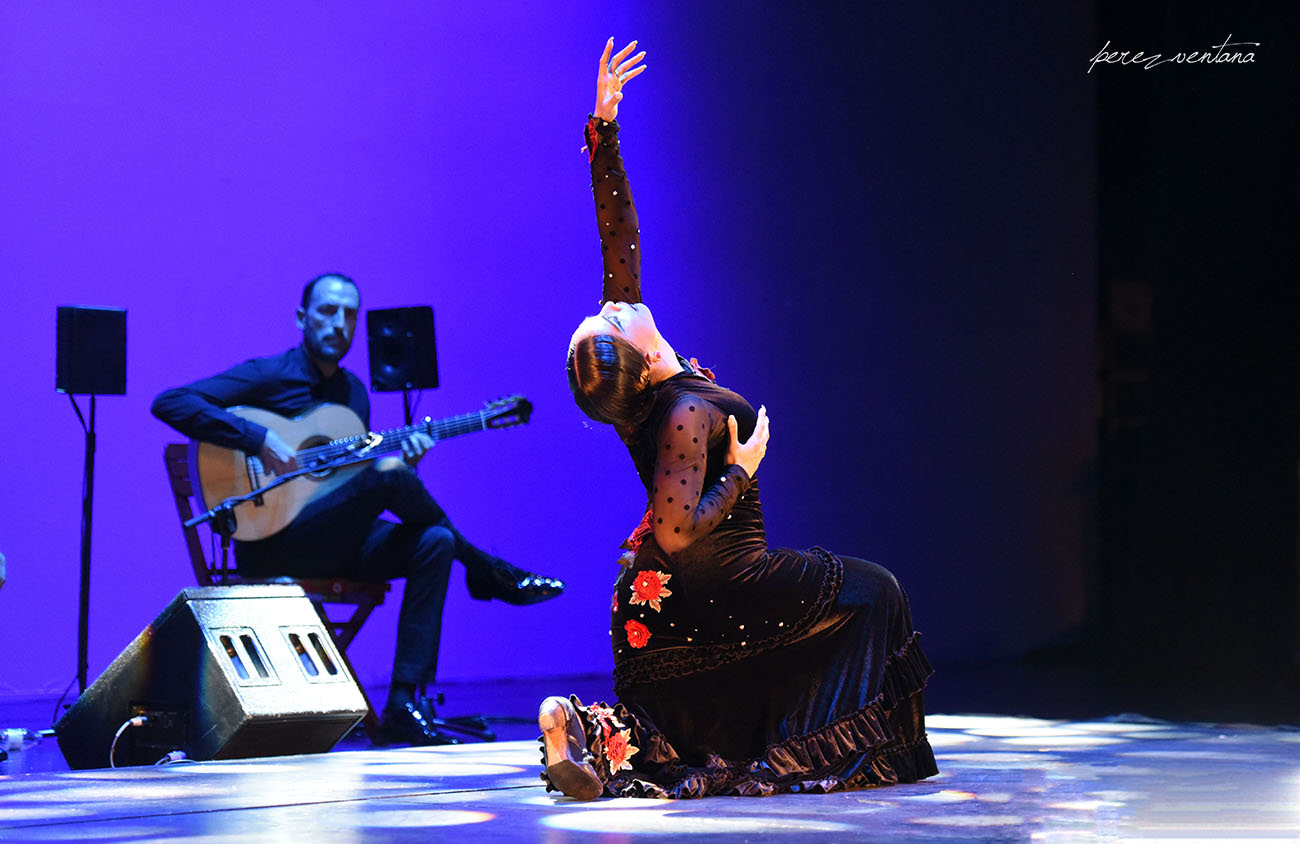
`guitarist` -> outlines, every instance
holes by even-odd
[[[435,678],[442,615],[453,558],[466,566],[466,583],[472,598],[525,605],[559,596],[564,582],[526,572],[477,548],[458,532],[413,469],[434,442],[422,433],[403,443],[402,457],[390,456],[374,461],[338,487],[309,502],[287,528],[257,541],[235,541],[234,551],[240,573],[246,577],[342,577],[359,580],[406,578],[389,695],[381,719],[382,736],[389,742],[428,745],[455,742],[432,727],[432,704],[417,694]],[[253,406],[294,418],[325,402],[349,406],[369,429],[369,399],[360,379],[339,364],[353,341],[360,304],[359,288],[353,280],[341,274],[325,274],[306,284],[296,318],[303,342],[281,354],[249,360],[216,375],[159,394],[151,407],[156,417],[191,438],[259,456],[265,467],[280,474],[297,468],[294,449],[273,430],[225,411],[232,406]],[[397,517],[398,522],[379,518],[385,511]]]

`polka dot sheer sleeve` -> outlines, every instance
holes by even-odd
[[[593,116],[588,119],[585,136],[591,167],[592,185],[602,253],[603,270],[601,303],[612,301],[638,303],[642,301],[640,287],[640,251],[638,219],[620,153],[617,123],[604,121]]]
[[[656,540],[666,552],[678,551],[712,532],[730,513],[736,502],[750,487],[751,479],[743,468],[733,465],[708,473],[708,435],[720,423],[725,431],[726,424],[720,410],[710,403],[688,394],[677,400],[666,415],[657,439],[658,454],[656,458],[651,493],[653,505],[652,526]]]

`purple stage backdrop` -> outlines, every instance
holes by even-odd
[[[298,342],[293,315],[302,283],[322,271],[343,271],[361,283],[364,307],[433,306],[442,386],[421,396],[418,413],[449,416],[517,391],[536,404],[530,426],[444,442],[419,467],[426,482],[467,535],[513,562],[569,581],[563,598],[527,609],[470,601],[457,566],[446,614],[441,675],[445,680],[608,671],[608,606],[619,543],[640,519],[645,496],[614,433],[587,424],[568,396],[562,365],[572,327],[597,305],[600,265],[580,129],[593,100],[595,63],[606,36],[638,37],[651,55],[622,108],[624,152],[642,217],[645,293],[669,339],[773,415],[773,439],[760,475],[773,543],[823,546],[880,561],[899,575],[936,661],[1015,655],[1070,634],[1085,618],[1093,418],[1094,232],[1093,87],[1084,67],[1096,41],[1088,4],[925,4],[690,2],[94,3],[15,0],[0,4],[0,276],[6,313],[0,549],[8,558],[8,582],[0,592],[0,696],[57,693],[75,676],[83,433],[66,396],[54,391],[56,306],[92,305],[127,309],[127,396],[98,399],[90,658],[92,679],[192,577],[160,458],[175,434],[148,414],[158,391]],[[387,679],[401,585],[349,651],[364,681]],[[400,395],[374,395],[374,425],[399,423]],[[364,334],[345,362],[369,383]]]

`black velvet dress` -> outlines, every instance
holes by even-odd
[[[648,493],[646,517],[630,538],[612,602],[611,630],[618,704],[585,706],[574,698],[595,768],[608,796],[689,797],[828,791],[914,781],[938,772],[924,730],[923,690],[931,669],[913,632],[906,598],[891,574],[875,564],[815,548],[804,551],[767,548],[758,484],[741,467],[724,463],[730,441],[727,416],[736,415],[741,440],[748,439],[756,422],[756,412],[743,397],[714,383],[708,371],[683,360],[683,372],[655,386],[653,410],[636,430],[620,431]],[[603,300],[640,302],[638,222],[620,157],[616,124],[590,119],[586,131],[604,260]],[[690,544],[672,554],[661,549],[654,532],[678,534]]]

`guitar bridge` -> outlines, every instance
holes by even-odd
[[[263,485],[262,478],[264,474],[264,468],[259,457],[246,457],[246,466],[247,478],[250,490],[258,489]],[[260,507],[264,505],[264,498],[261,494],[252,499],[253,507]]]

